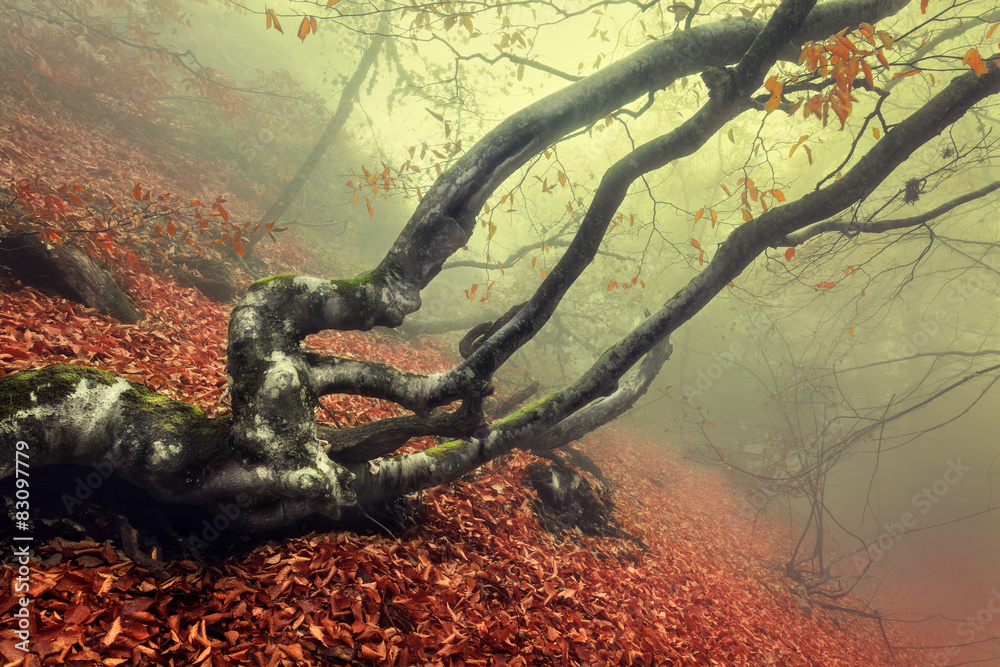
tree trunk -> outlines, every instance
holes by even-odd
[[[125,323],[132,323],[142,320],[143,316],[115,282],[108,272],[91,259],[87,253],[72,245],[42,244],[36,234],[0,237],[0,264],[10,267],[18,278],[24,282],[41,288],[53,290],[62,297],[82,304]]]
[[[260,220],[261,224],[280,219],[284,214],[307,181],[322,157],[333,142],[350,116],[356,98],[365,79],[376,60],[378,53],[385,41],[383,24],[381,24],[370,44],[363,54],[357,68],[342,91],[336,111],[310,153],[300,166],[291,180],[287,182],[278,197],[265,212]],[[265,236],[266,232],[262,231],[244,243],[244,247],[247,253]]]

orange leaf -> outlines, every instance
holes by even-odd
[[[696,239],[692,238],[691,241],[691,245],[697,249],[701,250],[702,249],[700,244]]]
[[[986,34],[986,39],[990,39],[993,35],[999,26],[1000,28],[1000,22],[991,25]]]
[[[921,0],[921,6],[920,4],[921,10],[921,14],[926,13],[926,10],[929,3],[929,0]]]
[[[778,201],[781,202],[785,202],[785,197],[783,193],[780,189],[773,189],[768,192]]]
[[[902,72],[894,74],[892,78],[894,80],[898,78],[909,77],[920,73],[922,71],[919,69],[913,69],[906,72]]]
[[[854,336],[855,330],[855,329],[856,328],[853,327],[849,328],[849,334],[850,336]]]
[[[540,273],[544,279],[545,278],[547,277],[547,274],[545,270],[543,269],[539,269]]]
[[[237,254],[242,257],[245,255],[245,249],[243,245],[239,239],[237,239],[234,244],[234,248]]]
[[[337,4],[341,0],[328,0],[327,5],[326,3],[326,8],[330,8]]]
[[[717,221],[718,217],[717,211],[716,213],[713,208],[710,212],[711,221],[711,225],[713,229]]]
[[[370,203],[369,198],[366,197],[365,200],[367,209],[370,215],[370,217],[373,217],[374,213],[372,205]]]
[[[817,283],[817,287],[826,288],[824,289],[829,289],[835,286],[836,283],[832,282],[823,282],[818,284]]]
[[[134,187],[133,192],[133,198],[137,200],[141,200],[142,196],[142,189],[141,185],[137,183]]]
[[[168,235],[172,237],[176,235],[176,224],[171,220],[167,222],[167,227],[166,227]]]
[[[963,58],[962,62],[971,67],[978,77],[988,72],[988,67],[983,61],[977,49],[973,48],[968,50],[968,51]]]
[[[130,265],[134,265],[138,263],[138,257],[132,252],[128,252],[126,256],[127,261]]]
[[[700,208],[696,213],[694,217],[694,222],[696,223],[701,219],[704,214],[705,210],[705,208]]]
[[[266,12],[266,28],[268,29],[273,26],[278,32],[283,34],[283,31],[281,27],[275,12],[273,9],[268,9]]]
[[[618,287],[618,283],[616,281],[612,281],[608,283],[607,290],[611,292],[614,288]]]
[[[745,222],[749,222],[753,220],[753,217],[751,213],[747,208],[743,208],[742,211],[742,215],[743,219]]]
[[[298,31],[297,36],[303,41],[310,31],[310,24],[309,17],[304,17],[301,23]]]
[[[794,255],[795,251],[796,250],[792,247],[788,247],[785,252],[785,256],[786,260],[791,260]]]

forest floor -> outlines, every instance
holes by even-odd
[[[789,529],[755,515],[718,470],[694,466],[662,443],[627,428],[602,429],[579,446],[603,468],[625,538],[591,538],[575,532],[556,537],[542,530],[531,505],[537,497],[526,480],[533,455],[517,451],[452,484],[420,493],[402,527],[345,530],[306,525],[296,531],[248,542],[225,532],[204,534],[207,548],[193,558],[170,515],[132,514],[119,522],[121,507],[100,496],[105,484],[96,470],[32,471],[33,488],[49,493],[33,523],[37,536],[29,578],[32,618],[30,655],[18,651],[13,626],[15,568],[6,542],[0,584],[0,656],[11,665],[699,665],[863,666],[920,664],[888,651],[879,623],[813,605],[781,571]],[[111,370],[219,415],[227,410],[223,397],[227,309],[137,263],[123,264],[129,291],[147,313],[146,321],[128,326],[8,278],[0,284],[0,374],[55,363],[83,363]],[[449,350],[430,338],[408,343],[385,335],[329,333],[312,339],[315,346],[338,354],[377,359],[418,371],[436,371],[451,362]],[[393,406],[370,398],[328,396],[321,417],[344,425],[393,414]],[[138,546],[157,560],[156,572],[131,560],[118,537],[133,524],[140,529]],[[913,643],[887,623],[887,638],[895,644]],[[168,525],[151,539],[148,525]],[[178,539],[174,544],[159,543],[165,533]]]

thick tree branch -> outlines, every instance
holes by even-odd
[[[470,393],[489,395],[491,388],[486,383],[473,392],[471,383],[457,383],[454,376],[439,374],[429,376],[401,371],[388,365],[371,362],[346,359],[306,352],[303,356],[309,368],[308,372],[312,389],[317,395],[336,394],[349,394],[373,397],[389,400],[417,413],[427,413],[433,408],[445,405]]]

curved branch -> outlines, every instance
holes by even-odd
[[[307,365],[311,389],[316,395],[337,394],[352,394],[389,400],[417,413],[427,413],[432,409],[452,402],[470,393],[488,395],[491,388],[486,384],[474,391],[470,382],[458,383],[455,377],[442,374],[424,375],[402,371],[386,364],[348,359],[313,353],[304,353],[303,357]]]
[[[626,381],[609,396],[594,402],[574,413],[551,428],[536,439],[531,440],[531,450],[546,450],[558,448],[582,437],[588,433],[622,415],[626,412],[644,395],[664,364],[669,358],[672,352],[672,347],[666,338],[648,353],[640,363],[636,373]]]
[[[1000,181],[995,181],[989,185],[956,198],[920,215],[904,218],[863,222],[851,220],[827,220],[797,231],[777,240],[772,247],[796,246],[820,234],[831,232],[839,232],[848,236],[854,236],[860,234],[879,233],[923,225],[948,212],[964,204],[986,196],[1000,188]]]

